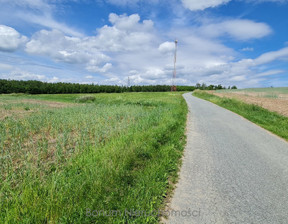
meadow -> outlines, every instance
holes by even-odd
[[[0,223],[159,223],[159,215],[148,213],[164,208],[166,199],[170,194],[176,180],[181,158],[185,143],[185,127],[187,111],[186,104],[180,93],[122,93],[120,94],[90,94],[90,100],[83,104],[79,98],[85,94],[30,95],[20,94],[0,95]]]

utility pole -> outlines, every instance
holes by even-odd
[[[172,82],[171,91],[177,91],[177,88],[175,84],[176,76],[176,69],[177,53],[177,48],[178,40],[175,40],[175,45],[174,60],[174,66],[173,77]]]

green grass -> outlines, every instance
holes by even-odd
[[[130,211],[142,211],[149,212],[163,208],[165,199],[172,188],[171,182],[175,181],[185,141],[184,134],[187,110],[186,104],[180,93],[126,93],[124,94],[92,94],[96,100],[91,103],[73,104],[63,108],[51,108],[41,105],[33,113],[33,105],[25,105],[30,111],[23,116],[10,116],[1,121],[0,126],[0,223],[155,223],[159,222],[159,217],[150,215],[139,215]],[[81,94],[70,95],[46,95],[22,96],[4,95],[0,96],[0,101],[8,107],[10,100],[20,99],[39,99],[73,103]],[[118,215],[107,216],[103,213],[118,210]],[[90,211],[102,211],[101,215],[91,215]]]
[[[288,140],[288,117],[283,116],[275,112],[272,112],[259,106],[242,102],[235,99],[223,98],[213,95],[203,91],[196,91],[192,94],[195,96],[209,101],[218,105],[234,112],[242,116],[256,124],[287,140]]]

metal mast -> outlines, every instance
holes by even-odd
[[[176,91],[177,89],[175,84],[176,74],[176,70],[177,54],[177,48],[178,40],[175,40],[175,45],[174,60],[174,66],[173,77],[172,82],[171,91]]]
[[[130,76],[128,76],[128,81],[127,86],[130,87]]]

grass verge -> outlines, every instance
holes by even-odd
[[[154,211],[163,208],[164,199],[171,190],[170,182],[175,180],[185,142],[185,128],[187,109],[186,104],[180,93],[126,93],[124,94],[108,94],[94,95],[95,102],[87,104],[78,104],[68,107],[55,109],[42,107],[36,112],[20,118],[13,116],[5,118],[0,124],[0,202],[0,223],[157,223],[160,219]],[[75,96],[63,96],[64,101],[71,102],[75,101]],[[9,100],[13,100],[13,96],[0,96],[5,98],[5,105],[9,105]],[[48,98],[59,99],[62,95],[55,95]]]
[[[210,94],[204,91],[196,91],[192,94],[195,96],[209,101],[218,105],[234,112],[242,116],[256,124],[287,140],[288,140],[288,118],[279,114],[275,112],[272,112],[259,106],[252,104],[248,104],[235,99],[223,98]]]

